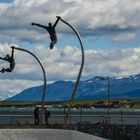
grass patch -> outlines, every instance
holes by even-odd
[[[127,107],[127,109],[129,105],[129,108],[135,108],[140,109],[140,99],[111,99],[110,102],[119,102],[119,104],[122,108],[123,105],[123,107]],[[0,105],[1,107],[4,106],[34,106],[36,104],[41,105],[41,102],[34,102],[28,101],[30,102],[24,101],[0,101]],[[108,100],[82,100],[80,101],[74,101],[73,100],[72,105],[80,105],[78,106],[87,104],[89,105],[97,103],[104,103],[106,102],[107,104]],[[71,101],[60,101],[62,102],[58,101],[60,102],[46,102],[47,105],[57,105],[55,106],[60,105],[65,106],[71,103],[69,102]]]

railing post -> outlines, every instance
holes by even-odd
[[[82,113],[83,115],[82,109],[82,105],[80,108],[80,124],[82,121]]]

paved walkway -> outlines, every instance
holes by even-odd
[[[72,130],[68,130],[52,129],[0,129],[0,140],[105,140],[105,139],[91,135],[76,131]]]

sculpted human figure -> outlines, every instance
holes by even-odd
[[[36,23],[31,23],[31,25],[35,25],[39,27],[43,28],[47,30],[50,36],[51,41],[50,45],[50,49],[54,49],[53,48],[57,41],[57,38],[55,28],[57,24],[60,19],[60,17],[57,17],[57,19],[53,25],[51,24],[53,23],[48,23],[48,26],[46,26]]]
[[[1,59],[9,62],[10,64],[9,68],[2,68],[2,70],[0,72],[4,73],[5,72],[12,72],[15,67],[15,63],[14,54],[14,48],[12,47],[11,46],[12,50],[11,57],[8,53],[4,58],[0,57],[0,59]]]

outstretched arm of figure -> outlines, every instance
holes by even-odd
[[[0,57],[0,59],[4,60],[8,60],[5,58]]]
[[[54,24],[53,27],[57,27],[56,26],[58,23],[61,17],[57,16],[57,19]]]
[[[35,23],[31,23],[32,26],[35,25],[39,27],[41,27],[47,29],[49,27],[39,24]]]
[[[14,46],[10,47],[12,48],[11,58],[14,58]]]

